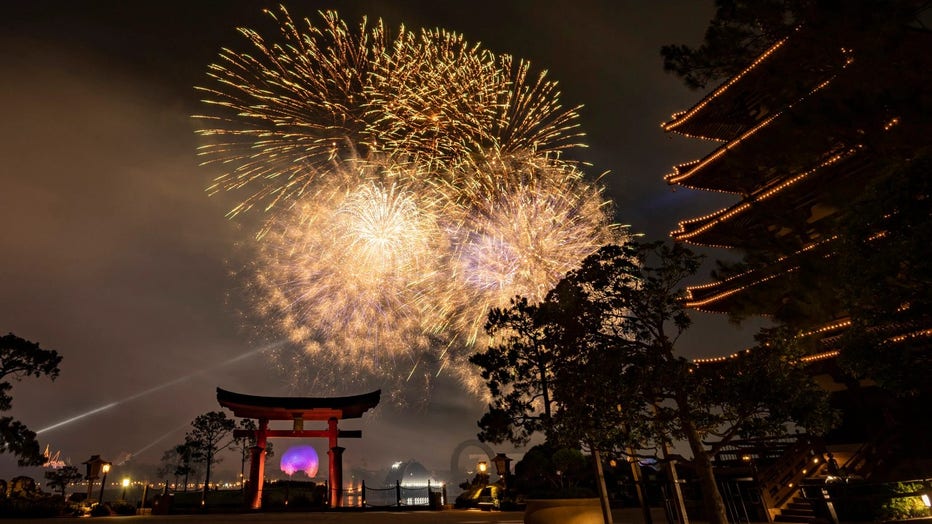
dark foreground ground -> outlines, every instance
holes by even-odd
[[[145,515],[122,517],[102,517],[83,519],[57,518],[53,519],[0,519],[0,524],[14,523],[31,524],[48,523],[65,524],[69,523],[130,524],[254,524],[263,523],[286,524],[483,524],[523,524],[523,512],[490,512],[475,510],[449,510],[447,511],[419,511],[407,512],[385,511],[349,512],[273,513],[151,516]],[[615,524],[643,524],[642,512],[638,509],[617,509],[613,511]],[[654,524],[667,524],[663,511],[655,508],[652,512]]]

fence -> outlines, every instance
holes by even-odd
[[[368,508],[413,507],[429,507],[433,509],[439,509],[446,501],[445,485],[433,486],[430,482],[422,486],[406,486],[397,481],[395,485],[382,488],[375,488],[367,486],[363,480],[360,488],[346,489],[342,490],[344,506]]]

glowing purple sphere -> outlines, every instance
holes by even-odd
[[[313,447],[305,445],[291,446],[281,457],[280,466],[281,471],[290,476],[298,471],[302,471],[309,477],[315,477],[318,471],[319,461],[317,452]]]

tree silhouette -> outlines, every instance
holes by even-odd
[[[57,377],[60,371],[58,366],[63,358],[55,351],[43,349],[38,344],[21,338],[10,333],[0,337],[0,411],[8,411],[12,406],[12,397],[10,393],[12,386],[10,379],[18,381],[30,376],[36,377],[47,376],[53,380]],[[0,418],[0,453],[10,453],[18,456],[18,462],[20,466],[41,465],[45,460],[34,432],[17,420],[7,416]]]
[[[199,450],[195,449],[191,442],[187,440],[185,442],[177,445],[163,453],[162,464],[158,471],[160,475],[172,475],[175,479],[175,485],[177,485],[179,476],[184,478],[183,486],[183,491],[187,492],[189,475],[197,475],[199,471],[196,466],[200,462],[199,455]]]
[[[762,335],[758,347],[742,356],[719,364],[699,366],[677,353],[675,344],[692,323],[682,304],[683,282],[697,271],[701,258],[680,244],[630,242],[624,246],[606,245],[562,279],[540,304],[532,306],[517,298],[509,311],[493,311],[489,324],[508,326],[514,336],[504,336],[488,351],[474,356],[472,362],[480,364],[495,402],[482,420],[484,436],[525,441],[531,430],[545,429],[549,441],[563,446],[586,446],[591,452],[599,476],[602,453],[682,461],[694,467],[699,479],[709,521],[718,524],[727,522],[724,505],[713,475],[712,458],[735,438],[785,434],[788,422],[818,432],[833,422],[825,394],[797,362],[803,351],[784,330],[771,330]],[[670,454],[667,447],[675,441],[686,441],[692,457]],[[542,398],[548,398],[554,407],[542,417]],[[496,432],[489,432],[494,417]]]
[[[246,461],[250,458],[251,448],[256,445],[256,439],[253,433],[238,437],[234,436],[230,449],[239,453],[241,460],[241,471],[240,476],[241,486],[245,488],[244,479],[245,467]],[[239,420],[238,430],[256,431],[257,427],[253,419],[244,418]],[[265,454],[267,459],[274,455],[273,445],[270,441],[266,443]]]
[[[69,465],[54,469],[45,472],[44,476],[48,481],[48,487],[55,489],[59,489],[62,497],[65,498],[65,491],[68,485],[74,482],[81,480],[83,476],[77,467]]]
[[[554,394],[561,409],[554,417],[555,433],[567,439],[588,442],[594,449],[630,455],[636,449],[662,460],[678,460],[693,466],[699,480],[709,523],[726,524],[725,508],[713,474],[712,457],[736,438],[785,434],[789,422],[819,433],[833,421],[825,392],[818,387],[803,367],[796,364],[803,351],[783,330],[773,330],[760,337],[758,346],[740,357],[713,365],[697,365],[677,353],[676,342],[692,323],[682,305],[683,281],[696,272],[701,259],[682,245],[632,242],[623,246],[605,246],[583,262],[582,267],[568,274],[549,295],[542,307],[548,310],[554,346],[567,353],[555,375]],[[692,457],[667,454],[666,447],[676,441],[686,441]]]
[[[508,309],[492,308],[485,328],[493,341],[487,350],[478,352],[470,357],[470,362],[478,366],[493,398],[493,403],[488,406],[488,411],[480,420],[480,440],[499,443],[507,440],[517,445],[526,444],[533,433],[540,431],[549,433],[553,407],[553,401],[550,384],[557,355],[546,342],[546,334],[543,330],[544,319],[538,306],[529,304],[527,298],[515,297]]]
[[[213,411],[197,416],[192,423],[192,431],[186,435],[186,442],[194,452],[193,459],[205,464],[205,474],[202,498],[202,505],[206,505],[206,496],[209,489],[211,466],[222,460],[216,454],[232,444],[232,439],[227,440],[235,428],[235,421],[227,417],[226,413],[221,411]]]

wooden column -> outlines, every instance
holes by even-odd
[[[257,510],[261,509],[262,505],[262,496],[264,481],[264,463],[266,455],[268,423],[268,419],[259,419],[259,428],[255,433],[256,445],[251,448],[249,487],[248,494],[248,504],[250,509]]]
[[[328,452],[331,466],[330,475],[331,505],[332,508],[342,507],[343,496],[342,485],[343,487],[342,454],[345,448],[338,446],[334,446]]]
[[[328,469],[330,495],[329,499],[331,508],[337,508],[341,506],[342,496],[342,453],[343,449],[338,446],[338,418],[330,418],[328,421],[328,456],[329,460]]]

